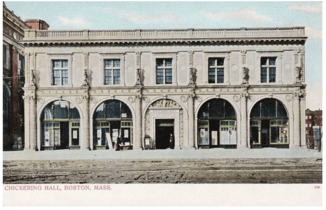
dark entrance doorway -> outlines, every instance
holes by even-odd
[[[220,127],[219,129],[220,125],[219,127],[220,121],[218,120],[210,120],[209,123],[210,136],[209,134],[210,142],[210,147],[212,147],[213,148],[218,146],[220,141],[219,138],[219,133]]]
[[[62,122],[60,123],[61,137],[61,149],[69,149],[69,122]]]
[[[269,124],[270,124],[269,120],[262,120],[261,126],[262,128],[261,141],[262,147],[268,147],[269,145]]]
[[[162,120],[156,120],[156,149],[165,149],[169,148],[174,149],[174,120],[168,119],[169,120],[166,119]],[[172,141],[169,140],[171,139]]]

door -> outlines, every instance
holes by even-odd
[[[71,136],[72,141],[72,145],[77,146],[79,146],[79,128],[73,128],[72,131],[72,138]]]
[[[209,124],[210,130],[209,128],[210,132],[209,139],[210,137],[210,143],[211,147],[214,147],[218,146],[219,138],[218,140],[219,134],[219,120],[210,120]]]
[[[174,147],[174,120],[156,120],[156,149],[165,149],[169,148],[173,149]],[[170,140],[172,137],[172,141],[170,145]]]
[[[61,149],[68,149],[69,147],[69,122],[62,122],[60,123],[61,143]]]
[[[262,131],[261,129],[261,144],[264,148],[264,146],[267,147],[269,146],[269,120],[262,120],[261,127]]]

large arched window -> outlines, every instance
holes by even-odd
[[[55,101],[48,104],[43,110],[41,115],[42,129],[42,135],[41,148],[46,150],[59,149],[80,149],[80,115],[77,107],[73,104],[67,101]]]
[[[252,148],[271,147],[288,147],[289,141],[289,136],[288,132],[289,130],[288,121],[288,117],[287,112],[282,103],[278,99],[264,99],[256,103],[252,109],[250,115],[250,142]]]
[[[237,143],[237,127],[236,114],[235,110],[231,104],[227,101],[223,99],[211,99],[203,104],[199,110],[197,118],[198,118],[198,131],[197,129],[198,137],[198,146],[202,148],[219,147],[228,147],[235,148]]]
[[[94,149],[98,150],[103,149],[131,149],[133,144],[133,130],[132,115],[131,111],[128,106],[124,103],[118,100],[107,100],[100,104],[95,111],[93,115],[94,128],[93,133],[93,143]]]

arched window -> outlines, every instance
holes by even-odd
[[[289,147],[289,132],[288,117],[286,109],[280,101],[276,99],[263,99],[255,104],[250,114],[250,142],[252,148],[271,147]]]
[[[41,148],[45,150],[60,149],[80,149],[80,115],[77,107],[73,104],[67,101],[55,101],[48,104],[43,110],[41,114],[42,130],[42,135]]]
[[[95,111],[93,115],[94,128],[93,133],[93,143],[94,149],[98,150],[105,149],[131,149],[133,144],[133,130],[132,115],[131,111],[128,106],[124,103],[118,100],[107,100],[100,104]]]
[[[237,143],[237,127],[236,114],[235,110],[231,104],[227,101],[223,99],[211,99],[203,104],[199,110],[198,115],[198,139],[198,146],[202,148],[221,147],[228,147],[235,148]]]

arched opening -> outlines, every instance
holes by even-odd
[[[98,150],[108,149],[125,150],[132,149],[133,141],[133,129],[132,114],[130,108],[124,103],[118,100],[108,100],[101,103],[96,109],[93,115],[93,149]]]
[[[232,105],[227,101],[223,99],[211,99],[203,104],[200,108],[198,114],[197,118],[198,120],[197,125],[198,131],[197,129],[198,148],[213,148],[217,147],[232,148],[236,148],[237,142],[237,125],[236,112]]]
[[[289,132],[288,115],[286,110],[283,105],[280,101],[276,99],[269,99],[264,99],[256,103],[252,109],[250,115],[250,140],[251,148],[274,147],[289,148]]]
[[[80,149],[80,115],[77,107],[73,104],[67,101],[55,101],[48,104],[43,110],[41,114],[41,150],[66,149]]]
[[[179,103],[172,99],[165,98],[156,100],[149,105],[145,113],[145,120],[144,122],[145,126],[145,130],[144,149],[178,149],[182,148],[183,144],[184,136],[184,112],[182,108]]]

